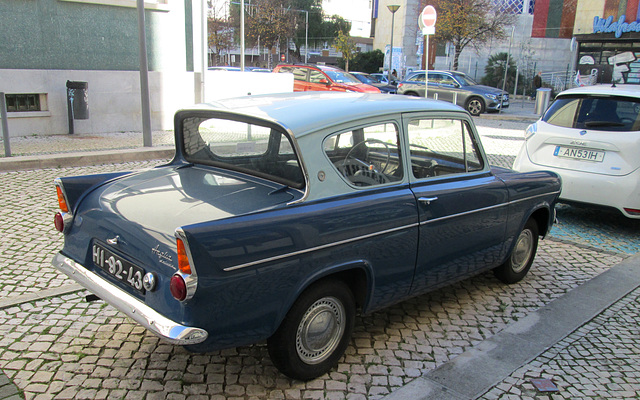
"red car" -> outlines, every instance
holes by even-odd
[[[380,93],[379,89],[373,86],[365,84],[361,82],[351,74],[339,68],[322,65],[291,65],[281,64],[274,69],[273,73],[293,73],[294,77],[294,91],[330,91],[353,92]]]

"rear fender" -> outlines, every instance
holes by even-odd
[[[374,277],[371,265],[365,260],[353,260],[348,262],[330,266],[318,271],[306,278],[290,296],[284,301],[273,326],[270,332],[275,332],[280,325],[295,302],[306,289],[320,281],[333,278],[345,281],[352,291],[356,300],[357,305],[361,307],[363,311],[367,309],[372,297],[372,292],[374,285]]]

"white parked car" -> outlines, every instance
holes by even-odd
[[[640,219],[640,85],[597,85],[570,89],[560,93],[539,121],[529,126],[525,133],[525,142],[514,163],[513,169],[519,171],[550,170],[559,174],[563,180],[561,201],[584,203],[616,208],[626,217]]]

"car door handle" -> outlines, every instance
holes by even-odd
[[[437,197],[422,197],[418,198],[418,201],[427,205],[428,205],[432,204],[430,203],[437,200],[439,198]]]

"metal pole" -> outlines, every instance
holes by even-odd
[[[243,71],[245,70],[245,62],[244,58],[245,50],[245,26],[244,19],[245,21],[244,10],[244,0],[241,1],[240,22],[240,27],[241,57],[241,62],[240,67],[242,72]]]
[[[391,83],[391,79],[393,60],[393,40],[394,28],[395,12],[392,12],[392,21],[391,34],[390,55],[389,62],[388,79],[389,83]]]
[[[426,47],[425,74],[425,99],[428,98],[428,82],[429,62],[429,36],[427,33],[426,38]]]
[[[6,104],[5,93],[0,91],[0,117],[2,120],[2,129],[3,135],[4,149],[5,157],[11,157],[9,134],[7,117]]]
[[[143,139],[143,147],[152,147],[150,112],[150,99],[148,77],[148,65],[146,45],[146,41],[144,7],[144,0],[137,0],[138,20],[139,57],[140,63],[140,78],[142,117]]]
[[[512,41],[515,29],[515,26],[513,26],[509,42],[509,46],[506,60],[504,77],[503,80],[502,91],[504,92],[505,90],[507,75],[509,63],[510,53]],[[499,112],[502,112],[502,106],[504,97],[502,93],[501,95],[500,108]]]
[[[308,19],[309,15],[308,11],[305,11],[306,16],[305,29],[305,63],[308,63],[308,33],[309,21]]]
[[[202,54],[201,67],[202,71],[201,80],[201,102],[206,102],[205,90],[205,86],[206,72],[208,68],[208,11],[207,0],[201,0],[201,37],[202,43],[201,48]]]

